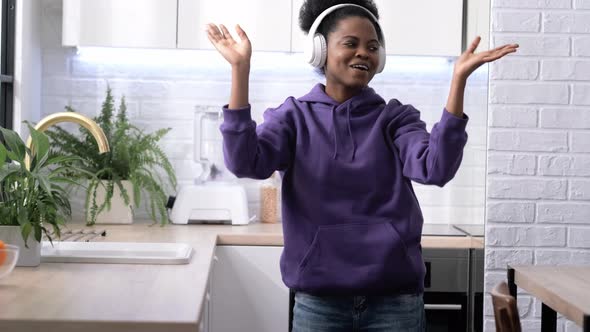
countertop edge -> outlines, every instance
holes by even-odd
[[[37,320],[33,321],[13,320],[0,320],[0,330],[5,332],[40,331],[49,332],[78,332],[82,330],[90,331],[128,332],[131,330],[140,330],[143,332],[160,332],[165,329],[168,332],[193,332],[198,328],[199,322],[166,322],[156,321],[152,322],[148,321],[143,322],[131,321],[112,322],[104,321],[55,321]],[[97,327],[95,328],[89,328],[89,324]]]
[[[252,246],[284,246],[284,239],[282,234],[256,233],[240,234],[220,232],[217,236],[217,240],[216,245],[229,245]],[[479,237],[461,236],[456,237],[446,236],[422,236],[421,242],[422,248],[467,249],[484,249],[484,243],[483,238]]]

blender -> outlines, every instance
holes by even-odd
[[[249,221],[247,198],[245,188],[237,182],[237,177],[230,172],[225,166],[223,158],[223,140],[219,127],[223,119],[221,107],[210,107],[196,106],[194,122],[194,161],[200,164],[202,171],[192,184],[181,186],[176,197],[171,197],[168,206],[171,210],[170,217],[171,222],[175,224],[216,224],[247,225]]]

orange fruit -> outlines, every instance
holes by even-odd
[[[6,252],[1,250],[5,248],[5,245],[3,241],[1,239],[0,241],[0,265],[3,265],[4,261],[5,262],[7,254],[6,253]]]

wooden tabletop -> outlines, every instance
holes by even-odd
[[[540,266],[511,266],[515,271],[515,284],[540,300],[545,304],[554,310],[580,326],[584,325],[584,315],[590,315],[590,266]]]

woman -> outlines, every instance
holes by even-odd
[[[224,121],[221,127],[226,165],[236,176],[265,179],[278,169],[282,174],[282,196],[284,247],[280,265],[284,284],[295,292],[293,331],[423,331],[424,325],[423,284],[425,269],[422,259],[420,242],[423,218],[410,181],[441,186],[453,178],[461,162],[463,148],[467,140],[465,129],[468,119],[463,112],[463,95],[468,76],[483,63],[493,61],[515,51],[518,45],[507,45],[485,52],[473,53],[481,39],[477,38],[455,64],[449,96],[440,120],[429,134],[417,110],[394,99],[387,102],[367,85],[385,63],[383,37],[378,22],[378,11],[372,0],[355,0],[343,5],[340,1],[307,0],[300,10],[300,25],[317,49],[310,51],[309,61],[325,75],[326,83],[315,85],[307,95],[297,98],[289,97],[279,106],[265,111],[263,124],[258,125],[251,119],[248,92],[251,45],[245,32],[237,25],[238,42],[233,39],[226,27],[209,24],[207,29],[209,40],[232,66],[232,84],[229,104],[223,107]],[[322,50],[322,37],[327,45]]]

